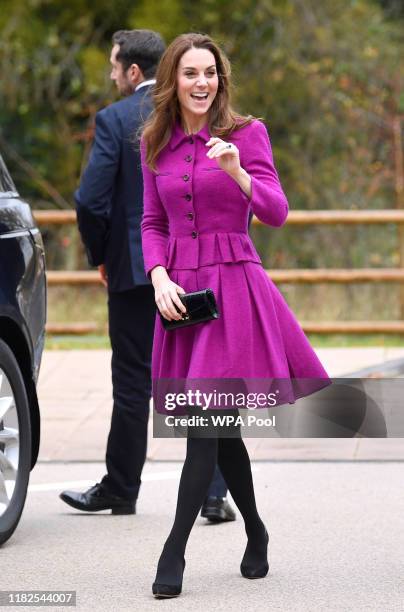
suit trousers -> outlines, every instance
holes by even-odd
[[[102,484],[112,493],[129,500],[135,500],[138,495],[141,482],[141,475],[146,457],[147,443],[147,431],[149,415],[149,404],[151,396],[151,358],[156,308],[153,285],[140,285],[130,290],[119,292],[108,292],[109,332],[112,350],[112,362],[113,410],[106,452],[106,461],[107,473],[102,480]]]

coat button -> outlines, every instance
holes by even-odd
[[[190,213],[187,213],[187,217],[189,220],[193,220],[194,216],[192,212],[188,212]]]
[[[190,175],[186,174],[183,176],[183,180],[187,182],[190,178]]]
[[[192,195],[190,194],[186,194],[185,198],[187,201],[191,201],[192,199]]]
[[[193,231],[191,235],[193,239],[194,238],[197,238],[198,233],[195,231]]]
[[[191,162],[193,158],[192,157],[191,155],[187,155],[184,159],[186,160],[184,161]]]

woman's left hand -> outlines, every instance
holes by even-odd
[[[215,158],[220,168],[231,175],[235,175],[240,172],[241,168],[238,148],[232,143],[226,142],[217,137],[212,137],[205,145],[211,147],[207,154],[210,159]]]

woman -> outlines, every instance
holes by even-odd
[[[144,182],[144,211],[142,233],[145,268],[153,283],[157,307],[164,318],[178,320],[186,310],[177,294],[211,288],[214,292],[221,315],[219,319],[173,331],[164,331],[160,317],[156,318],[152,366],[152,379],[257,378],[324,378],[328,377],[298,323],[274,284],[269,280],[247,232],[248,217],[250,210],[264,223],[280,227],[287,218],[288,204],[273,163],[271,147],[265,126],[258,120],[236,114],[230,106],[230,65],[223,53],[207,35],[191,33],[178,36],[165,51],[157,70],[154,96],[155,110],[144,127],[141,145]],[[180,481],[175,519],[159,560],[153,592],[156,597],[171,597],[180,595],[185,564],[184,553],[189,535],[208,488],[217,461],[245,523],[247,544],[240,568],[245,578],[262,578],[268,573],[267,549],[268,533],[256,507],[249,457],[241,437],[215,439],[187,437],[187,453]]]

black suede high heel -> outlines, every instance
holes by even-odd
[[[269,570],[269,566],[267,558],[267,550],[269,538],[266,528],[265,531],[265,545],[263,541],[260,551],[255,547],[248,542],[240,567],[241,573],[245,578],[252,579],[262,578],[266,576]]]
[[[179,584],[165,584],[157,582],[157,580],[153,583],[152,588],[153,595],[157,598],[172,598],[176,597],[180,595],[182,591],[182,579],[185,567],[185,559],[183,559],[183,568],[182,572],[181,581]]]

